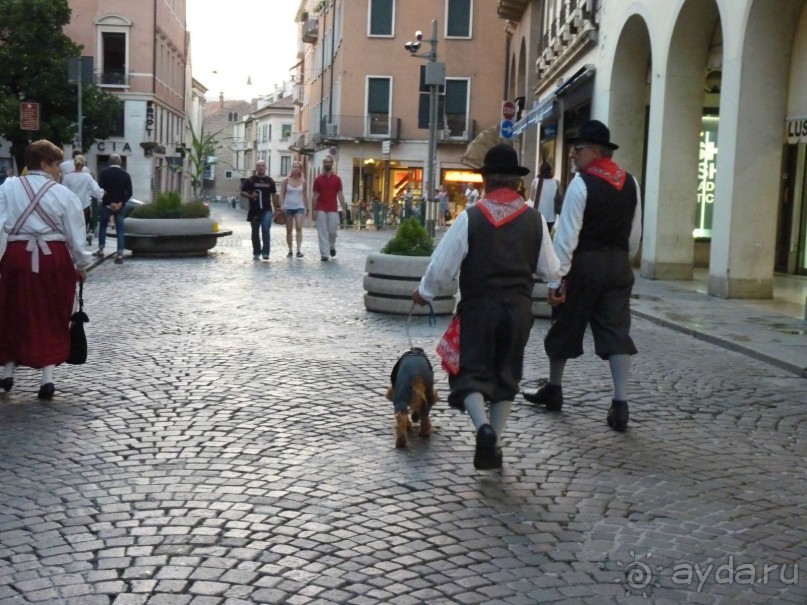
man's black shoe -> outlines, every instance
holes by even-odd
[[[622,401],[612,400],[612,403],[607,415],[607,422],[609,427],[617,431],[622,432],[626,430],[628,424],[629,416],[628,404],[627,401]]]
[[[330,247],[330,255],[331,257],[335,257],[336,255],[336,250],[333,246],[331,249]]]
[[[550,384],[545,378],[539,381],[541,387],[535,393],[531,394],[522,391],[525,400],[531,403],[545,405],[548,411],[561,411],[563,403],[562,385],[558,385]]]
[[[10,391],[14,384],[14,377],[8,377],[6,378],[0,379],[0,387],[6,392]]]
[[[54,383],[50,382],[49,383],[43,384],[38,391],[37,398],[41,400],[50,400],[53,398],[55,391]]]
[[[490,424],[484,424],[477,430],[476,441],[476,447],[474,459],[474,468],[482,470],[500,468],[502,464],[501,450],[496,447],[497,436],[494,430]]]

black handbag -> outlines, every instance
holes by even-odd
[[[88,316],[83,310],[83,283],[79,283],[79,310],[71,316],[69,329],[70,337],[70,351],[66,363],[73,365],[79,365],[86,363],[88,350],[87,341],[84,326],[89,320]]]

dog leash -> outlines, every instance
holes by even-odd
[[[415,308],[415,303],[413,302],[410,308],[407,321],[406,328],[406,334],[410,345],[410,349],[414,348],[412,342],[410,331],[410,327],[412,315]],[[428,322],[430,327],[436,326],[437,321],[436,314],[435,314],[433,306],[431,302],[427,302],[429,310]]]

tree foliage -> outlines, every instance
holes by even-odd
[[[20,168],[25,148],[31,140],[45,138],[60,146],[73,141],[77,129],[77,85],[69,83],[67,75],[67,58],[81,56],[81,47],[64,34],[63,28],[70,23],[71,11],[67,0],[0,0],[0,119],[0,136],[12,143],[11,151]],[[95,141],[108,137],[116,126],[121,104],[120,99],[92,85],[83,88],[84,138],[83,145],[87,148]],[[40,131],[20,131],[19,109],[21,100],[40,103]]]

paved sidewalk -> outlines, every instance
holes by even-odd
[[[366,313],[362,303],[363,259],[390,238],[391,232],[341,231],[334,260],[320,262],[313,229],[304,229],[303,259],[285,259],[285,233],[275,225],[270,262],[253,261],[245,213],[214,206],[224,228],[233,230],[207,258],[107,260],[93,268],[84,293],[90,356],[87,365],[57,367],[55,401],[37,402],[38,372],[20,368],[13,391],[0,395],[0,605],[241,605],[267,603],[298,605],[531,604],[688,603],[712,604],[807,603],[807,501],[805,381],[790,370],[657,324],[684,302],[733,303],[682,292],[660,294],[660,282],[639,283],[633,332],[639,348],[630,385],[631,424],[626,434],[613,433],[604,423],[611,392],[607,365],[594,356],[589,338],[584,356],[567,365],[564,412],[548,413],[517,398],[504,440],[504,469],[481,472],[472,467],[474,434],[467,416],[436,406],[432,438],[415,437],[407,451],[393,448],[392,408],[384,396],[393,362],[408,346],[406,318]],[[526,352],[524,385],[530,389],[548,370],[541,343],[549,323],[537,320]],[[431,354],[450,318],[441,316],[435,326],[413,317],[411,339]],[[446,374],[436,369],[438,391],[447,392]],[[645,307],[659,316],[653,322],[638,315]]]

